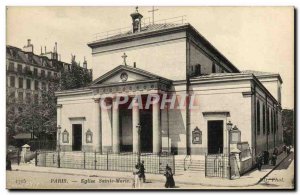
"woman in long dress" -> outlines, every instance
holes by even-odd
[[[168,188],[174,188],[175,186],[175,182],[173,176],[172,170],[168,165],[167,163],[166,167],[165,172],[164,176],[165,174],[166,180],[165,187]]]

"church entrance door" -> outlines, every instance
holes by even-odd
[[[212,121],[208,121],[208,129],[207,127],[208,135],[208,154],[218,154],[223,153],[223,120],[210,120]]]
[[[82,147],[82,125],[80,124],[73,124],[72,127],[73,142],[72,146],[72,150],[75,151],[81,151]]]
[[[150,110],[141,110],[140,120],[141,128],[140,136],[141,152],[144,153],[152,153],[153,147],[152,149],[153,144],[152,137],[152,110],[148,109]]]

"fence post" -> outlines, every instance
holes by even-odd
[[[38,162],[37,153],[37,149],[35,152],[35,166],[37,166]]]
[[[96,150],[95,152],[94,155],[95,153],[94,158],[95,158],[94,163],[95,161],[94,165],[95,171],[96,169],[96,162],[97,164],[96,155]]]
[[[83,154],[84,156],[83,163],[83,167],[85,170],[85,165],[86,159],[85,152]]]
[[[58,164],[58,168],[60,168],[60,151],[58,149],[58,161],[57,159]]]
[[[106,162],[107,170],[109,170],[109,162],[108,164],[109,160],[109,155],[107,150],[107,157]]]
[[[175,165],[175,155],[172,155],[173,161],[173,170],[174,170],[173,174],[175,175],[175,168],[176,170]]]
[[[158,173],[160,173],[160,170],[162,166],[161,165],[160,158],[160,154],[158,154]],[[156,156],[151,156],[154,157]]]
[[[19,166],[20,163],[20,150],[18,148],[17,157],[17,162]]]
[[[205,173],[205,178],[207,175],[207,154],[205,152],[205,171],[204,169]]]

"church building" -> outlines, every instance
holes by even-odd
[[[93,81],[88,87],[56,92],[57,104],[58,143],[62,151],[74,151],[124,153],[170,153],[180,156],[202,156],[212,154],[227,154],[230,146],[232,152],[239,151],[241,159],[249,156],[253,162],[256,156],[264,151],[272,152],[275,147],[280,148],[283,143],[283,138],[281,114],[281,90],[282,80],[279,74],[253,71],[241,71],[223,55],[189,23],[176,23],[168,22],[143,25],[142,16],[137,10],[131,14],[132,25],[130,30],[95,40],[86,44],[91,48],[93,61]],[[159,101],[153,102],[147,107],[147,101],[151,95],[160,97]],[[122,105],[117,102],[126,99]],[[173,107],[170,99],[174,98]],[[178,106],[183,103],[183,107]]]

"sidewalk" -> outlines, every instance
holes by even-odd
[[[181,184],[200,185],[204,186],[227,187],[246,187],[256,185],[284,160],[287,157],[285,153],[283,153],[277,157],[277,166],[263,165],[261,172],[255,169],[237,179],[230,180],[225,178],[224,179],[215,177],[205,177],[204,171],[200,172],[190,172],[184,171],[175,173],[174,177],[176,184]],[[13,165],[13,170],[16,171],[35,172],[39,172],[57,174],[73,175],[93,177],[114,178],[127,179],[133,177],[131,172],[104,171],[98,170],[93,170],[71,169],[63,168],[41,167],[37,167],[33,164],[22,164],[20,165]],[[160,174],[146,174],[146,180],[151,181],[165,182],[165,177]],[[289,155],[294,155],[293,152]]]

